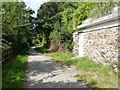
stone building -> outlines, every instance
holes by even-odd
[[[119,25],[120,14],[118,13],[120,9],[119,10],[117,6],[116,8],[113,9],[111,14],[105,16],[94,20],[93,19],[93,22],[91,18],[86,20],[79,26],[77,28],[73,34],[73,40],[74,44],[73,51],[75,55],[80,57],[85,56],[89,57],[91,59],[96,62],[100,62],[104,64],[115,62],[119,62],[118,61],[120,46],[120,29]]]

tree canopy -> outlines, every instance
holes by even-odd
[[[81,22],[88,18],[92,17],[93,19],[101,17],[103,14],[119,4],[118,2],[45,2],[47,3],[43,3],[38,10],[37,19],[37,25],[36,29],[39,31],[38,34],[44,33],[46,37],[47,41],[48,42],[48,40],[50,44],[50,40],[51,41],[56,44],[64,44],[65,48],[69,49],[67,50],[72,50],[72,38],[73,28],[75,28],[79,25],[83,23]],[[46,44],[48,45],[48,43]]]
[[[1,10],[2,12],[2,43],[3,45],[1,46],[7,46],[7,45],[16,47],[17,48],[23,46],[21,45],[27,43],[29,39],[30,33],[29,34],[31,26],[33,27],[32,19],[34,19],[30,16],[35,12],[32,9],[28,8],[26,8],[26,6],[24,2],[4,2],[3,1]]]
[[[79,25],[86,19],[92,17],[93,19],[98,18],[104,15],[105,15],[105,13],[114,7],[120,4],[119,2],[46,2],[41,5],[38,10],[37,17],[38,18],[33,18],[31,15],[35,12],[30,8],[26,8],[26,6],[24,2],[4,2],[3,1],[1,10],[2,14],[2,40],[3,44],[2,46],[10,45],[16,47],[17,49],[29,43],[30,44],[31,43],[32,45],[32,39],[34,39],[33,43],[34,42],[43,46],[47,47],[51,47],[51,43],[52,44],[59,49],[64,46],[64,49],[67,50],[72,51],[73,39],[72,35],[73,31],[73,28],[75,28]]]

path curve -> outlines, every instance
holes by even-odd
[[[34,48],[34,47],[29,50],[29,54],[30,54],[28,58],[28,67],[26,71],[27,74],[26,79],[24,86],[24,88],[87,88],[87,84],[86,86],[85,83],[81,81],[82,82],[78,82],[76,77],[73,76],[80,73],[74,66],[69,67],[67,66],[62,62],[56,62],[52,60],[51,61],[51,57],[43,55],[42,54],[35,51]]]

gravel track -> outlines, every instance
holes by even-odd
[[[64,63],[62,62],[58,62],[51,60],[51,57],[43,55],[44,54],[39,53],[34,50],[34,47],[29,50],[29,54],[30,54],[28,58],[28,67],[26,71],[27,74],[26,79],[24,86],[24,88],[85,88],[89,87],[82,81],[80,81],[78,82],[76,77],[74,77],[74,75],[79,74],[80,74],[80,71],[76,70],[77,69],[73,66],[68,66]]]

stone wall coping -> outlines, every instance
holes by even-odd
[[[118,20],[120,18],[120,14],[119,11],[115,13],[113,13],[111,14],[100,18],[96,19],[93,21],[86,23],[84,23],[78,26],[77,29],[74,28],[73,30],[78,30],[90,27],[104,23],[110,22],[116,20]],[[87,19],[90,20],[92,18]],[[119,8],[120,8],[120,7],[119,6]]]

